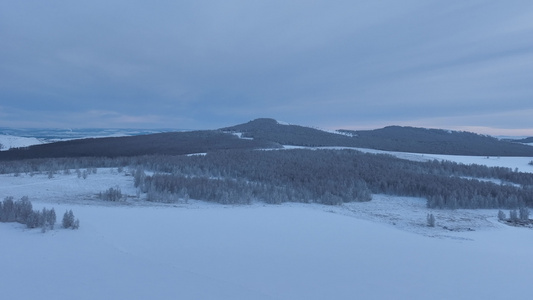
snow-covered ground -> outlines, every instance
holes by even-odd
[[[230,133],[236,136],[241,139],[252,140],[253,140],[253,138],[243,137],[243,134],[245,133],[239,132],[227,132]]]
[[[533,166],[528,164],[533,160],[533,157],[507,157],[485,156],[474,156],[452,155],[428,154],[423,154],[400,152],[385,151],[370,149],[357,148],[357,150],[370,153],[381,153],[394,155],[399,158],[417,161],[426,161],[435,159],[440,160],[445,160],[465,164],[472,164],[485,165],[491,167],[506,167],[514,170],[517,169],[521,172],[533,172]]]
[[[472,164],[485,165],[491,167],[506,167],[514,170],[517,169],[521,172],[533,172],[533,166],[528,163],[533,161],[533,157],[512,157],[480,156],[451,155],[431,154],[426,154],[403,152],[386,151],[366,148],[344,147],[310,147],[298,146],[284,145],[283,148],[272,150],[288,149],[286,150],[295,149],[330,149],[334,150],[345,149],[349,149],[356,150],[367,153],[382,154],[388,154],[402,159],[418,161],[445,160],[469,165]]]
[[[36,138],[30,137],[23,137],[8,135],[0,135],[0,151],[4,151],[13,148],[27,147],[32,145],[41,144],[45,142],[41,140]]]
[[[137,198],[132,177],[113,169],[100,169],[85,180],[74,174],[58,174],[50,180],[46,174],[0,175],[0,196],[29,197],[35,208],[54,207],[60,219],[65,210],[72,209],[82,225],[78,231],[57,228],[44,234],[37,229],[29,230],[20,224],[0,222],[0,288],[2,299],[348,299],[529,299],[532,295],[530,272],[533,268],[533,230],[507,226],[497,222],[497,210],[427,210],[424,199],[375,195],[370,202],[331,206],[289,203],[281,205],[265,205],[259,202],[248,206],[227,206],[190,200],[188,204],[151,204]],[[117,204],[97,200],[96,193],[118,186],[128,197],[126,202]],[[519,161],[503,158],[470,158],[514,168]],[[426,215],[430,212],[436,216],[437,226],[433,228],[426,227]]]
[[[117,137],[143,135],[157,133],[173,131],[188,131],[181,129],[118,129],[110,128],[76,129],[49,129],[45,128],[39,129],[21,129],[0,127],[0,145],[1,143],[0,151],[7,150],[11,148],[26,147],[38,144],[61,141],[91,138]]]

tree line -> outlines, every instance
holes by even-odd
[[[135,176],[135,185],[142,192],[147,193],[147,200],[166,202],[186,201],[190,198],[223,203],[249,203],[256,200],[268,203],[297,202],[312,202],[328,204],[337,204],[354,201],[369,201],[373,193],[427,198],[428,208],[514,208],[533,205],[533,174],[520,172],[510,168],[469,165],[437,160],[422,162],[400,159],[391,155],[362,153],[354,150],[317,150],[295,149],[291,150],[234,150],[210,152],[206,155],[153,155],[109,158],[101,157],[38,159],[11,161],[0,164],[0,173],[27,172],[57,172],[73,168],[92,170],[97,167],[130,167]],[[109,190],[100,194],[102,199],[120,199],[116,190]],[[501,184],[494,183],[488,180],[499,180]],[[154,172],[148,177],[144,171]]]
[[[423,197],[428,199],[427,206],[431,208],[510,208],[533,204],[533,174],[518,172],[509,168],[492,168],[480,165],[466,165],[443,161],[418,162],[399,159],[390,155],[367,154],[351,150],[285,150],[281,151],[230,151],[211,153],[204,156],[155,158],[137,170],[135,184],[149,194],[149,200],[157,201],[159,195],[167,195],[161,199],[171,200],[173,194],[175,200],[186,194],[191,198],[226,203],[229,194],[230,202],[247,203],[255,199],[269,203],[279,203],[288,201],[333,204],[355,201],[369,201],[373,192],[393,195]],[[157,173],[152,176],[140,175],[145,167]],[[498,179],[505,183],[501,184],[471,178]]]
[[[12,196],[7,196],[0,204],[0,222],[6,223],[7,222],[15,222],[26,225],[29,228],[41,228],[43,232],[44,232],[50,229],[54,229],[56,222],[56,214],[54,208],[50,209],[44,208],[41,210],[34,210],[31,202],[27,196],[22,197],[21,199],[15,201]],[[63,228],[79,229],[79,219],[75,219],[73,212],[70,210],[63,215],[62,224]]]

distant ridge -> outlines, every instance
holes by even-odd
[[[14,149],[0,152],[0,160],[8,160],[38,158],[79,157],[110,157],[152,155],[156,154],[163,155],[180,155],[224,150],[270,148],[279,147],[279,145],[265,141],[260,141],[241,139],[234,135],[215,130],[206,130],[204,131],[176,132],[159,133],[135,136],[77,139],[32,146],[20,149]]]
[[[159,133],[135,136],[79,139],[32,146],[21,149],[13,149],[0,152],[0,160],[10,160],[36,158],[79,157],[87,156],[98,157],[109,157],[151,155],[181,155],[226,150],[278,148],[284,145],[315,147],[351,147],[403,152],[437,154],[488,156],[520,156],[533,157],[533,147],[519,143],[499,140],[493,137],[466,132],[395,126],[391,126],[380,129],[359,131],[345,130],[330,132],[314,128],[283,123],[267,118],[260,118],[241,124],[216,130]]]
[[[533,142],[533,137],[528,137],[526,138],[514,140],[511,140],[507,139],[507,141],[518,142],[516,143],[532,144]]]
[[[350,130],[337,130],[347,135],[341,135],[303,126],[279,124],[276,120],[261,118],[242,124],[220,129],[229,132],[240,132],[246,137],[274,142],[286,145],[319,147],[320,146],[337,146],[367,148],[390,151],[436,154],[489,156],[533,156],[533,147],[508,141],[501,141],[493,137],[467,132],[452,131],[446,130],[396,126],[389,126],[381,129],[356,131]]]

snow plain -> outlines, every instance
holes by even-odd
[[[76,174],[59,174],[50,180],[45,174],[0,175],[0,197],[13,196],[17,199],[25,195],[29,196],[35,208],[54,207],[59,216],[67,209],[72,209],[82,225],[79,230],[56,229],[43,234],[39,229],[28,230],[20,224],[0,223],[0,289],[3,299],[352,299],[525,299],[533,297],[530,273],[533,268],[533,230],[506,226],[497,221],[497,210],[427,210],[424,199],[375,195],[371,202],[332,206],[298,204],[227,206],[196,201],[171,205],[147,203],[136,196],[132,177],[113,169],[99,169],[97,174],[90,174],[87,179],[77,178]],[[527,164],[532,158],[515,159],[502,157],[498,159],[454,157],[467,162],[486,161],[509,167],[533,171]],[[96,200],[96,194],[116,185],[129,197],[126,202],[117,204]],[[427,212],[435,213],[438,227],[429,228],[424,224]]]

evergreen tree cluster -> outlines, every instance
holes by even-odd
[[[63,228],[79,229],[79,219],[75,219],[74,215],[72,210],[69,210],[65,212],[63,216],[62,223]]]
[[[517,208],[523,206],[533,206],[533,174],[520,172],[509,168],[462,164],[446,161],[435,161],[420,162],[401,159],[388,155],[363,153],[355,150],[319,150],[295,149],[274,151],[242,150],[217,151],[202,155],[191,156],[181,155],[174,156],[158,155],[110,158],[102,157],[35,159],[3,162],[0,166],[0,173],[26,174],[56,172],[69,169],[85,169],[92,174],[97,167],[118,167],[129,166],[135,185],[140,192],[147,193],[150,201],[170,202],[185,201],[190,198],[224,203],[247,203],[256,200],[272,203],[280,203],[288,201],[336,204],[353,201],[370,201],[372,193],[428,198],[427,206],[431,208]],[[150,172],[151,176],[146,175],[145,170]],[[500,180],[501,184],[493,183]]]
[[[181,175],[157,174],[146,177],[143,186],[147,186],[148,200],[152,201],[173,202],[177,200],[190,198],[225,204],[250,204],[254,199],[267,203],[276,204],[284,202],[312,202],[333,205],[355,201],[371,201],[370,191],[362,181],[353,182],[345,189],[333,184],[331,187],[315,184],[311,181],[306,184],[290,185],[277,185],[267,182],[254,182],[241,179],[197,177],[189,177]]]
[[[99,193],[98,196],[101,200],[108,201],[117,202],[122,200],[122,193],[120,188],[118,187],[112,187],[104,191]]]
[[[506,214],[503,211],[499,210],[498,214],[498,218],[500,221],[504,221],[515,224],[527,225],[531,223],[531,220],[529,219],[530,213],[529,208],[525,207],[519,207],[518,211],[514,209],[509,211],[509,218],[506,218]]]
[[[145,167],[158,173],[148,177],[139,167],[135,174],[135,183],[144,192],[150,192],[149,199],[156,200],[159,195],[164,195],[167,202],[181,197],[168,197],[186,191],[189,196],[195,199],[227,203],[227,197],[231,198],[230,202],[247,203],[254,199],[270,203],[279,203],[288,201],[333,204],[354,201],[369,201],[373,192],[393,195],[423,197],[428,199],[428,208],[512,208],[533,204],[533,174],[518,172],[509,168],[491,168],[479,165],[466,165],[442,161],[417,162],[399,159],[389,155],[367,154],[351,150],[285,150],[281,151],[233,151],[210,153],[204,156],[160,157],[153,157]],[[497,179],[510,184],[500,184],[471,178]]]
[[[50,209],[44,208],[41,210],[34,210],[31,202],[26,195],[19,200],[14,201],[14,197],[8,196],[0,204],[0,222],[17,222],[25,225],[29,228],[42,228],[43,232],[50,229],[53,230],[56,223],[56,214],[54,208]],[[71,223],[77,226],[73,226],[65,227],[65,216],[63,219],[63,227],[77,229],[79,226],[79,220],[73,221]],[[74,218],[72,211],[70,211],[68,218],[72,217],[73,220]]]
[[[44,232],[48,229],[54,229],[56,218],[55,210],[53,208],[49,210],[45,208],[41,210],[33,210],[32,204],[26,196],[14,202],[13,197],[6,197],[0,205],[0,222],[17,222],[25,225],[29,228],[42,228]]]

